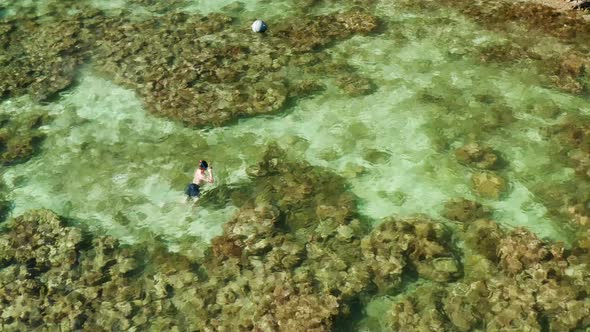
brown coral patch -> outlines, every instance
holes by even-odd
[[[4,49],[0,58],[0,97],[17,96],[28,94],[37,100],[45,100],[51,97],[57,92],[66,88],[73,83],[76,69],[83,61],[86,44],[81,38],[84,28],[81,17],[76,17],[66,21],[54,21],[45,22],[39,18],[26,18],[3,20],[0,24],[0,30],[5,31],[0,36],[0,43]]]
[[[499,164],[499,158],[497,153],[492,149],[490,147],[482,146],[476,143],[471,143],[463,146],[455,150],[455,156],[458,161],[466,165],[474,167],[481,169],[492,169],[496,168]]]
[[[445,207],[444,216],[449,219],[461,222],[471,222],[485,217],[490,213],[487,209],[478,202],[472,201],[465,199],[454,199],[445,203]]]
[[[1,126],[0,127],[0,165],[11,165],[25,161],[32,157],[39,148],[40,144],[45,137],[44,133],[38,130],[40,126],[46,124],[49,120],[48,116],[43,114],[31,113],[18,116],[2,116],[0,119]]]
[[[285,76],[285,71],[292,58],[326,46],[331,42],[351,36],[355,33],[368,33],[376,28],[376,17],[357,11],[313,17],[307,20],[297,20],[282,27],[278,26],[263,36],[246,32],[232,23],[231,17],[215,14],[199,17],[182,14],[171,14],[137,23],[120,20],[109,23],[105,29],[105,35],[97,42],[98,46],[93,52],[94,67],[112,77],[118,82],[134,89],[142,96],[151,112],[181,121],[192,126],[223,125],[240,117],[279,112],[286,103],[291,85],[296,88],[294,96],[302,96],[322,88],[316,84],[299,84]],[[162,24],[175,26],[175,30],[161,29]]]
[[[61,19],[46,19],[32,15],[22,15],[0,21],[0,44],[7,48],[0,60],[0,97],[28,94],[39,100],[44,100],[73,84],[76,69],[84,60],[89,59],[94,69],[118,83],[133,89],[138,93],[152,113],[171,118],[192,126],[220,126],[242,117],[279,112],[284,107],[292,86],[296,90],[292,97],[300,97],[321,90],[321,84],[298,84],[299,77],[292,80],[285,75],[290,60],[328,46],[333,42],[347,38],[357,33],[365,34],[377,29],[377,18],[362,11],[356,10],[289,21],[282,27],[278,26],[265,35],[254,34],[233,23],[233,17],[215,13],[205,16],[171,13],[165,8],[152,8],[161,16],[138,20],[129,20],[125,15],[109,16],[102,12],[85,8],[75,15],[65,12],[69,9],[56,6],[54,16]],[[305,82],[317,80],[322,77],[316,73]],[[140,1],[141,6],[153,6],[152,2]]]
[[[392,303],[387,322],[398,330],[418,330],[422,329],[446,331],[452,330],[469,331],[478,329],[493,330],[513,329],[535,331],[547,330],[572,331],[582,326],[587,327],[590,323],[585,319],[590,311],[590,303],[587,296],[587,286],[582,275],[588,271],[588,265],[580,262],[579,258],[564,251],[563,246],[546,244],[527,231],[520,229],[510,232],[502,232],[492,221],[486,221],[484,229],[478,226],[483,236],[487,233],[495,234],[489,242],[496,242],[500,256],[499,270],[486,268],[489,264],[481,264],[482,257],[477,258],[479,265],[485,268],[485,272],[468,269],[469,273],[463,280],[445,286],[428,284],[420,285],[416,290],[401,297]],[[475,239],[468,242],[471,249],[479,250],[480,243]],[[471,227],[484,221],[476,221]]]

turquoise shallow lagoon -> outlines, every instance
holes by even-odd
[[[483,43],[491,43],[504,37],[481,30],[468,20],[451,12],[428,14],[398,12],[396,6],[385,3],[377,8],[396,33],[409,35],[402,41],[392,38],[393,32],[375,36],[353,38],[329,50],[338,59],[344,59],[376,83],[378,89],[370,95],[352,98],[339,91],[329,77],[324,80],[328,88],[320,95],[297,102],[282,115],[241,120],[238,124],[217,129],[193,130],[146,114],[134,93],[96,76],[89,70],[81,70],[78,85],[70,91],[65,91],[57,102],[43,107],[57,119],[44,130],[49,134],[41,153],[28,163],[10,168],[3,175],[15,204],[14,214],[18,215],[32,208],[49,208],[133,242],[137,228],[148,229],[172,239],[188,234],[208,240],[221,232],[220,225],[229,219],[234,209],[230,206],[221,211],[193,210],[177,204],[197,160],[204,158],[212,161],[219,182],[229,184],[247,180],[244,169],[258,160],[262,144],[274,141],[314,165],[325,166],[347,177],[352,191],[361,198],[362,213],[376,221],[388,215],[410,216],[416,214],[440,217],[444,202],[455,197],[474,198],[468,170],[454,160],[453,149],[468,143],[470,134],[478,132],[478,120],[486,121],[486,105],[478,105],[472,95],[486,93],[515,117],[505,128],[501,126],[485,136],[486,142],[505,154],[510,163],[507,173],[510,189],[502,200],[485,202],[494,208],[496,220],[508,226],[526,226],[544,238],[567,240],[567,232],[560,222],[547,217],[545,208],[528,188],[530,181],[543,181],[549,175],[556,181],[572,178],[572,171],[552,164],[544,149],[549,148],[538,132],[549,121],[526,111],[532,101],[555,102],[566,110],[590,109],[590,103],[541,86],[537,73],[516,67],[501,68],[478,64],[469,56],[457,58],[456,53],[468,55]],[[469,109],[450,109],[445,104],[425,103],[419,96],[424,91],[436,95],[446,95],[445,100],[461,99]],[[434,15],[452,21],[443,29],[433,29],[427,36],[417,37],[422,24],[432,21]],[[3,112],[18,112],[31,106],[25,99],[3,102]],[[205,12],[217,9],[217,3],[191,4],[190,9],[203,7]],[[440,151],[440,141],[444,139],[451,149]]]
[[[459,225],[444,216],[446,202],[459,197],[480,202],[491,210],[490,218],[508,230],[521,226],[548,242],[563,242],[568,249],[575,240],[575,229],[562,214],[554,212],[539,189],[549,184],[575,183],[575,170],[556,155],[556,143],[544,134],[564,116],[590,114],[590,102],[585,95],[568,94],[549,84],[546,76],[532,58],[516,62],[490,62],[480,61],[485,48],[529,40],[534,50],[550,57],[571,46],[532,30],[523,38],[520,25],[504,31],[492,31],[454,10],[442,6],[426,12],[403,1],[380,0],[369,10],[383,22],[380,32],[336,42],[324,50],[336,62],[348,65],[374,85],[370,93],[352,97],[339,87],[336,76],[326,75],[318,80],[326,89],[314,95],[289,101],[279,113],[240,119],[226,126],[200,129],[150,114],[138,92],[115,83],[87,63],[78,69],[75,83],[50,100],[39,103],[27,95],[5,98],[0,105],[0,113],[17,118],[31,112],[48,114],[52,120],[38,129],[46,135],[37,153],[25,162],[3,167],[0,172],[5,198],[12,203],[10,217],[18,217],[33,209],[49,209],[98,235],[111,235],[127,245],[161,242],[171,251],[202,259],[215,236],[223,235],[223,225],[231,220],[240,207],[218,195],[232,188],[248,187],[252,180],[245,171],[259,162],[267,145],[275,142],[293,158],[344,176],[349,191],[356,195],[360,217],[372,227],[377,227],[384,217],[426,217],[455,229]],[[172,10],[193,14],[225,13],[236,18],[246,31],[252,18],[264,17],[270,26],[294,15],[301,15],[297,6],[289,1],[264,2],[255,0],[237,6],[233,1],[177,1],[166,5],[151,1],[119,1],[96,2],[91,6],[114,13],[122,9],[132,9],[138,20]],[[499,153],[505,165],[497,172],[507,183],[498,198],[479,195],[471,179],[478,170],[459,162],[455,150],[474,142],[489,146]],[[212,163],[216,182],[204,187],[204,196],[214,203],[193,207],[183,202],[185,189],[200,158]],[[385,326],[374,322],[391,304],[389,297],[377,297],[367,302],[363,321],[353,329],[371,331]],[[39,13],[54,14],[40,3],[20,0],[17,4],[2,3],[7,18],[33,6]],[[321,15],[354,7],[353,3],[327,1],[305,15]],[[311,77],[303,67],[289,69],[285,76]],[[556,112],[540,112],[542,108],[558,108]]]

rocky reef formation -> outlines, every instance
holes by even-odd
[[[464,165],[477,170],[473,173],[471,178],[474,191],[479,195],[486,198],[498,199],[507,187],[506,180],[496,172],[492,171],[501,168],[503,163],[499,157],[498,153],[489,147],[483,146],[476,143],[469,143],[455,150],[455,159]]]
[[[371,93],[372,83],[354,72],[349,66],[335,66],[328,53],[314,61],[323,62],[316,67],[316,74],[309,72],[301,85],[303,77],[292,75],[302,57],[317,58],[318,51],[355,34],[367,34],[379,28],[377,18],[358,9],[319,16],[308,15],[285,21],[264,35],[252,34],[232,17],[216,13],[205,16],[187,14],[156,7],[149,1],[140,1],[135,5],[146,6],[159,15],[132,20],[129,13],[123,12],[119,15],[108,14],[85,5],[77,5],[73,15],[71,8],[61,5],[48,6],[52,16],[37,16],[30,12],[0,19],[0,45],[4,50],[0,59],[0,98],[28,94],[39,100],[46,100],[73,83],[76,70],[82,62],[89,61],[94,69],[116,82],[136,90],[151,112],[194,126],[220,126],[241,117],[279,112],[290,97],[299,97],[321,90],[321,80],[327,76],[337,76],[339,84],[345,92],[353,96]],[[288,93],[291,89],[296,92],[292,95]]]
[[[281,109],[289,96],[288,91],[295,86],[300,95],[306,90],[301,89],[297,78],[287,74],[304,54],[309,55],[335,41],[349,37],[356,33],[369,33],[377,28],[377,18],[356,10],[340,13],[294,20],[275,27],[263,36],[250,33],[232,23],[233,17],[217,14],[201,17],[178,13],[146,20],[138,23],[121,20],[112,23],[98,43],[98,47],[93,52],[94,67],[121,83],[138,91],[152,112],[172,118],[193,126],[220,125],[244,116],[273,113]],[[174,30],[162,29],[162,25],[174,26]],[[319,90],[313,86],[308,92]],[[332,61],[328,57],[322,61]],[[310,78],[317,80],[319,76]]]
[[[24,15],[19,17],[9,17],[0,19],[0,46],[2,50],[0,57],[0,98],[27,94],[40,101],[45,100],[71,85],[75,77],[75,70],[83,61],[84,55],[83,50],[87,47],[85,40],[90,38],[90,26],[86,26],[82,21],[84,17],[80,15],[62,20],[47,20],[30,15]]]
[[[588,295],[588,277],[590,270],[587,261],[587,252],[565,252],[562,246],[544,243],[531,233],[521,228],[508,232],[502,231],[495,222],[481,219],[471,224],[466,232],[468,249],[473,251],[473,256],[465,261],[465,277],[458,282],[448,285],[425,283],[412,292],[395,301],[389,313],[388,325],[396,330],[437,331],[468,331],[480,329],[492,331],[502,330],[553,331],[571,331],[590,326],[590,299]]]
[[[465,228],[452,231],[442,223],[422,218],[397,219],[387,218],[371,232],[356,212],[355,197],[348,193],[343,179],[322,169],[291,158],[276,146],[270,145],[260,163],[247,169],[252,181],[239,210],[224,227],[223,234],[214,239],[205,258],[193,259],[168,252],[157,242],[135,247],[123,246],[111,237],[91,238],[78,228],[64,225],[58,216],[48,211],[32,211],[10,221],[5,232],[0,235],[0,327],[5,331],[44,329],[79,330],[227,330],[328,331],[351,313],[351,304],[369,300],[374,295],[397,295],[386,318],[385,327],[397,330],[439,331],[502,330],[508,329],[569,331],[590,326],[589,265],[590,251],[579,245],[572,250],[566,250],[558,244],[547,244],[522,228],[506,231],[486,217],[488,212],[477,202],[457,199],[448,202],[446,216],[464,223]],[[462,240],[461,250],[453,245],[454,237]]]
[[[373,232],[369,232],[357,216],[354,196],[347,192],[343,179],[317,167],[289,159],[283,150],[271,145],[260,163],[247,171],[252,177],[251,191],[238,212],[224,227],[224,233],[213,240],[210,252],[204,259],[198,261],[167,252],[152,243],[146,249],[122,246],[109,236],[91,239],[77,228],[65,226],[56,215],[48,211],[32,211],[11,221],[6,232],[0,235],[0,281],[3,286],[0,295],[0,325],[4,331],[29,330],[41,327],[68,331],[80,329],[107,330],[139,329],[194,330],[330,330],[338,317],[346,317],[350,311],[350,304],[362,296],[394,290],[402,274],[411,271],[426,279],[441,281],[454,280],[460,276],[461,267],[454,251],[448,244],[450,232],[440,224],[421,219],[397,220],[388,218]]]
[[[37,112],[32,112],[25,114],[14,114],[6,113],[0,114],[0,165],[10,165],[25,161],[32,156],[45,136],[38,128],[48,123],[50,119],[46,114]]]

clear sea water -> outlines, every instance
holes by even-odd
[[[344,176],[360,201],[360,212],[377,225],[382,217],[394,215],[402,217],[422,214],[441,221],[445,201],[458,197],[477,200],[493,209],[493,218],[508,228],[524,226],[544,239],[569,243],[571,235],[563,220],[556,220],[533,189],[546,182],[565,182],[573,179],[575,173],[562,162],[551,159],[552,143],[543,137],[541,130],[557,120],[530,110],[535,105],[555,105],[563,112],[590,113],[590,103],[587,99],[561,92],[548,85],[537,71],[519,63],[493,64],[477,61],[480,48],[518,38],[519,26],[512,33],[489,31],[450,9],[423,11],[412,9],[404,1],[379,0],[375,12],[387,24],[384,33],[367,36],[357,36],[337,44],[328,50],[335,59],[346,61],[376,84],[375,93],[351,98],[337,88],[333,78],[325,77],[326,91],[309,98],[300,100],[277,115],[244,119],[229,126],[211,129],[194,129],[148,114],[136,93],[95,74],[86,66],[80,70],[77,84],[64,92],[55,101],[37,105],[26,96],[8,99],[0,103],[0,112],[26,112],[33,107],[48,112],[55,119],[42,129],[47,135],[40,152],[27,162],[2,169],[0,175],[6,184],[8,197],[14,204],[13,217],[35,208],[47,208],[85,225],[99,234],[111,234],[126,243],[135,243],[159,237],[174,251],[191,252],[204,250],[213,236],[221,235],[223,225],[238,208],[230,205],[220,209],[193,208],[181,203],[183,192],[199,159],[205,159],[213,164],[217,185],[232,185],[249,181],[244,169],[257,162],[266,143],[276,141],[293,155],[314,165],[326,167]],[[478,197],[471,188],[471,171],[456,161],[453,150],[473,139],[492,146],[503,154],[509,165],[501,173],[508,181],[507,193],[498,200]],[[294,12],[290,1],[247,1],[241,14],[245,17],[265,17],[270,25]],[[177,10],[206,13],[224,11],[230,0],[195,1]],[[539,52],[553,52],[565,47],[557,40],[529,31]],[[124,0],[96,1],[96,7],[108,10],[131,6]],[[321,14],[348,7],[345,1],[319,7],[316,13]],[[490,110],[494,108],[511,115],[510,120],[497,123]],[[425,91],[434,96],[445,96],[442,102],[434,103],[422,98]],[[138,16],[151,15],[149,10],[136,4]],[[33,1],[18,1],[22,5],[44,7]],[[480,94],[491,100],[491,104],[478,101]],[[371,306],[378,313],[381,299]]]

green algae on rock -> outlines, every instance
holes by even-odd
[[[581,256],[566,252],[558,245],[550,245],[539,240],[531,233],[520,228],[506,233],[489,221],[489,227],[495,227],[496,240],[497,253],[481,247],[481,241],[469,241],[469,248],[482,250],[494,255],[499,263],[494,269],[488,268],[495,265],[492,261],[487,264],[486,273],[478,273],[477,268],[483,267],[481,261],[487,258],[480,257],[466,262],[480,266],[474,269],[466,266],[466,276],[457,282],[446,285],[440,284],[422,284],[413,292],[402,296],[393,303],[388,318],[384,324],[398,330],[459,331],[468,331],[479,329],[494,331],[512,329],[532,331],[572,331],[589,327],[590,302],[586,277],[589,267],[581,259],[587,258],[587,253]],[[480,227],[474,223],[469,228],[475,227]]]
[[[175,328],[182,330],[257,329],[292,331],[298,327],[320,331],[331,330],[336,317],[345,317],[351,312],[350,304],[364,294],[372,293],[376,282],[387,288],[380,271],[391,265],[388,261],[400,255],[399,270],[392,271],[392,277],[399,277],[408,262],[421,276],[439,281],[457,278],[460,268],[446,246],[449,234],[441,225],[425,220],[388,220],[370,235],[358,218],[353,197],[346,192],[342,179],[326,171],[292,159],[283,151],[271,145],[260,163],[251,170],[254,199],[246,200],[232,220],[225,225],[223,235],[214,239],[209,254],[197,262],[153,247],[148,250],[121,246],[111,237],[86,238],[79,229],[64,226],[56,215],[48,211],[32,211],[10,222],[7,232],[0,235],[2,273],[0,279],[6,290],[0,297],[3,314],[1,323],[6,330],[29,329],[44,326],[66,330],[84,329]],[[401,240],[382,243],[377,240],[383,237]]]
[[[202,16],[179,13],[168,13],[166,9],[154,9],[165,14],[140,20],[130,20],[124,15],[110,16],[103,12],[81,6],[74,15],[70,15],[67,8],[50,6],[59,19],[47,19],[30,14],[12,16],[0,21],[0,44],[5,48],[0,59],[0,98],[28,94],[39,100],[46,100],[73,83],[77,67],[88,58],[94,68],[118,83],[134,89],[143,99],[147,107],[152,113],[171,118],[192,126],[220,126],[244,116],[275,113],[282,109],[288,97],[300,97],[321,89],[321,75],[313,75],[304,79],[315,83],[301,85],[301,79],[287,74],[290,60],[322,49],[337,41],[358,33],[365,34],[376,30],[378,26],[377,18],[364,12],[357,10],[288,21],[263,37],[252,34],[233,23],[234,18],[221,14]],[[355,94],[370,93],[371,82],[356,74],[364,87],[352,90],[345,84],[344,89]],[[298,90],[291,96],[289,90]]]
[[[445,203],[445,210],[443,215],[447,218],[452,220],[457,221],[464,223],[468,223],[485,217],[489,215],[490,211],[480,203],[462,198],[452,199]]]
[[[93,52],[94,67],[115,79],[115,81],[135,89],[143,98],[150,111],[194,126],[221,125],[241,117],[278,112],[285,104],[292,86],[296,89],[294,96],[300,96],[304,93],[317,91],[319,83],[303,85],[285,74],[291,59],[325,46],[330,42],[348,37],[355,33],[367,33],[376,29],[376,17],[357,11],[341,13],[310,18],[310,22],[298,20],[262,37],[245,31],[232,23],[232,17],[216,14],[200,17],[177,13],[136,23],[122,20],[111,25]],[[315,26],[320,22],[325,31],[305,30],[310,27],[305,22]],[[175,31],[161,29],[162,24],[174,25]],[[303,29],[310,33],[300,33]]]
[[[82,50],[85,44],[81,39],[84,27],[79,18],[72,18],[61,21],[52,20],[48,22],[40,18],[27,17],[25,18],[8,18],[0,21],[0,46],[2,50],[0,58],[0,98],[28,94],[37,100],[45,100],[71,85],[74,80],[76,69],[83,60],[83,54]]]
[[[33,113],[21,114],[23,115],[4,114],[0,115],[0,165],[10,165],[28,160],[36,151],[40,143],[45,136],[39,129],[40,126],[47,124],[49,118],[46,114]]]

